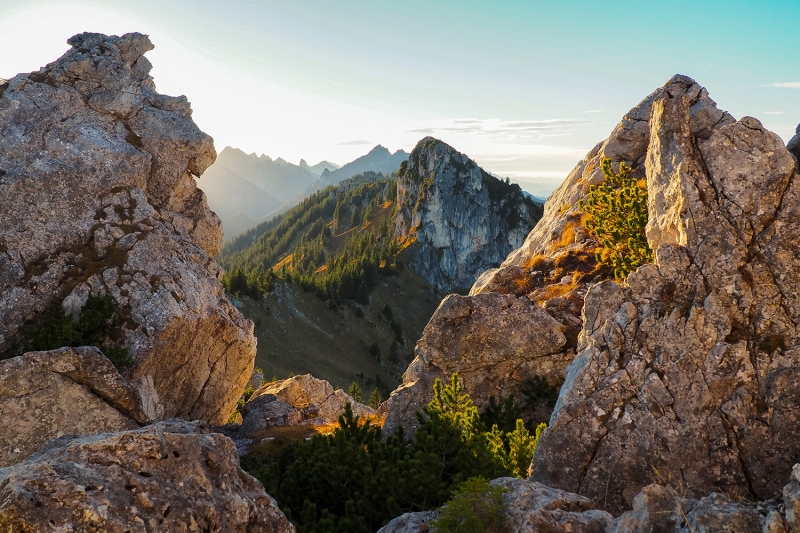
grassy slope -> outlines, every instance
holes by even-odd
[[[412,358],[414,345],[439,302],[440,298],[432,294],[431,288],[424,280],[406,267],[395,276],[382,276],[378,284],[370,293],[370,304],[361,306],[351,301],[338,309],[330,309],[320,298],[296,285],[278,281],[275,289],[260,302],[244,297],[241,311],[256,324],[258,343],[256,365],[262,368],[267,379],[272,377],[285,378],[291,373],[297,374],[312,373],[315,377],[328,380],[335,387],[347,388],[351,382],[357,381],[363,390],[365,399],[376,384],[376,378],[380,377],[382,393],[384,397],[399,384],[403,372]],[[394,319],[402,324],[405,346],[400,345],[398,360],[392,361],[389,356],[389,350],[395,335],[380,311],[387,302],[392,310]],[[374,358],[367,348],[376,341],[381,351],[380,359]],[[357,316],[356,308],[363,310],[364,317]]]

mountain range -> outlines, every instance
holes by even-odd
[[[341,167],[328,161],[323,161],[311,166],[302,158],[297,166],[281,158],[273,159],[266,155],[247,154],[238,148],[225,147],[197,185],[206,194],[210,208],[219,216],[224,224],[226,241],[290,209],[311,194],[329,185],[335,185],[358,174],[371,173],[387,175],[397,171],[400,165],[409,155],[401,149],[393,154],[383,146],[378,145],[367,154]]]

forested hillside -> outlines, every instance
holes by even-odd
[[[355,299],[365,304],[368,290],[377,282],[377,273],[394,268],[394,258],[403,246],[394,236],[391,221],[396,198],[396,180],[369,173],[352,178],[337,187],[330,187],[316,193],[282,216],[253,229],[226,245],[218,260],[227,271],[223,282],[229,291],[255,296],[269,291],[276,276],[314,291],[323,299],[338,302]]]

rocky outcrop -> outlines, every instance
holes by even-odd
[[[0,437],[0,467],[20,462],[30,456],[49,440],[67,434],[89,434],[134,429],[150,420],[144,410],[137,390],[121,377],[109,360],[96,347],[67,348],[44,352],[32,352],[0,362]]]
[[[717,493],[713,493],[698,500],[686,497],[671,487],[654,484],[646,487],[633,499],[633,510],[622,514],[615,522],[614,527],[609,529],[608,533],[636,533],[647,531],[670,533],[709,533],[724,532],[761,533],[788,533],[786,522],[780,510],[780,505],[775,501],[756,503],[737,502]]]
[[[492,485],[504,487],[507,491],[503,496],[503,501],[506,506],[505,513],[505,531],[517,533],[537,533],[543,531],[554,533],[605,533],[615,520],[609,513],[596,509],[593,501],[584,497],[518,478],[501,478],[492,481]]]
[[[787,148],[791,154],[795,157],[796,160],[800,161],[800,125],[798,125],[794,136],[787,144]]]
[[[410,265],[433,286],[449,291],[455,288],[468,288],[483,271],[500,263],[512,251],[522,244],[526,236],[541,215],[540,206],[524,195],[518,185],[508,184],[488,174],[467,157],[446,144],[431,137],[427,137],[419,142],[398,172],[398,211],[394,221],[396,235],[414,244]]]
[[[293,527],[258,481],[241,470],[233,443],[223,435],[210,433],[202,423],[173,420],[156,424],[145,429],[77,438],[65,437],[53,441],[47,448],[24,462],[0,470],[0,528],[4,531],[204,531],[294,533]]]
[[[222,422],[229,416],[250,375],[256,351],[251,323],[228,303],[218,280],[221,270],[212,259],[220,250],[223,230],[194,181],[215,159],[214,142],[194,125],[188,100],[158,94],[149,73],[151,66],[143,54],[154,47],[146,36],[136,33],[115,37],[86,33],[70,38],[71,51],[37,72],[17,75],[0,89],[0,338],[0,354],[17,355],[24,340],[20,328],[27,322],[35,326],[45,312],[59,308],[78,314],[90,293],[111,295],[122,319],[115,337],[128,348],[136,364],[125,374],[157,410],[157,418],[176,416]]]
[[[314,378],[310,373],[266,384],[255,392],[241,409],[242,423],[234,435],[240,451],[246,452],[252,445],[281,433],[282,430],[299,426],[309,426],[310,433],[314,433],[313,427],[337,423],[340,415],[344,412],[346,403],[350,403],[354,414],[361,417],[375,416],[375,410],[356,401],[341,389],[334,389],[327,381]]]
[[[604,503],[528,480],[513,478],[494,479],[491,484],[507,489],[503,495],[504,515],[503,531],[518,533],[536,533],[546,531],[550,533],[701,533],[735,532],[740,533],[788,533],[800,530],[800,524],[796,517],[797,494],[800,489],[800,465],[796,465],[790,484],[784,488],[785,505],[779,499],[758,502],[734,500],[715,492],[698,499],[687,496],[685,490],[668,485],[653,484],[645,487],[633,498],[633,508],[615,518],[603,509]],[[436,518],[438,510],[405,514],[391,521],[379,531],[386,533],[423,533],[432,530],[430,522]]]
[[[550,424],[539,441],[534,460],[532,479],[603,502],[612,512],[630,508],[641,488],[665,478],[685,488],[687,497],[697,497],[714,492],[743,495],[753,500],[778,497],[792,464],[800,457],[800,393],[794,385],[800,377],[797,327],[800,322],[800,265],[797,258],[800,202],[800,185],[794,161],[779,138],[749,116],[738,121],[716,108],[704,89],[688,77],[677,76],[631,111],[597,153],[645,167],[649,201],[648,243],[655,252],[655,264],[642,266],[621,285],[606,280],[592,287],[586,295],[578,356],[569,368]]]
[[[526,381],[535,377],[545,378],[552,385],[560,385],[564,370],[574,357],[574,353],[563,349],[567,341],[563,333],[564,328],[545,311],[526,298],[492,293],[473,296],[449,295],[440,305],[428,324],[415,348],[415,358],[405,372],[401,386],[395,390],[380,410],[386,413],[383,432],[390,434],[403,425],[408,435],[418,426],[415,414],[432,400],[432,387],[436,377],[448,382],[453,372],[457,372],[478,408],[485,407],[490,396],[503,397],[515,393],[518,400],[522,400],[520,389]]]

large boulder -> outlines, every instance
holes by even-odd
[[[126,346],[136,364],[126,374],[159,408],[158,418],[178,416],[222,422],[230,415],[252,371],[255,354],[253,327],[226,299],[218,279],[222,272],[212,258],[220,251],[223,235],[219,220],[210,210],[194,180],[216,159],[212,139],[194,124],[187,98],[159,95],[149,74],[151,66],[143,54],[154,47],[146,36],[132,32],[121,37],[84,33],[68,40],[72,48],[59,59],[34,73],[19,74],[0,87],[0,353],[18,356],[26,321],[33,328],[46,313],[58,308],[77,315],[90,294],[108,294],[118,308],[121,321],[113,337]]]
[[[595,503],[590,499],[546,486],[542,484],[516,478],[500,478],[492,481],[493,485],[505,488],[507,492],[503,495],[503,502],[506,506],[505,513],[505,530],[516,533],[538,533],[542,531],[553,533],[606,533],[607,529],[613,525],[614,519],[609,513],[596,509]]]
[[[468,288],[483,271],[500,263],[511,252],[522,244],[527,234],[541,216],[541,206],[528,198],[516,184],[508,184],[484,171],[476,163],[446,144],[429,136],[420,141],[400,167],[397,179],[397,213],[394,219],[396,233],[405,243],[412,244],[410,265],[434,287],[449,291],[455,288]]]
[[[0,467],[20,462],[30,456],[48,441],[66,434],[82,435],[133,429],[148,423],[150,418],[142,405],[138,391],[122,378],[108,359],[96,347],[66,348],[44,352],[32,352],[0,362],[0,437]]]
[[[230,429],[225,431],[235,438],[239,452],[246,453],[253,444],[289,433],[294,435],[315,434],[317,426],[336,424],[340,415],[344,412],[346,404],[350,404],[354,415],[364,418],[374,416],[375,410],[354,400],[351,396],[340,389],[336,389],[328,382],[306,374],[266,384],[256,391],[241,408],[242,422],[240,427],[234,431]]]
[[[444,299],[426,327],[415,349],[416,356],[403,376],[403,382],[380,409],[387,415],[383,427],[387,434],[396,431],[400,425],[411,435],[418,424],[415,414],[429,403],[433,396],[432,389],[435,379],[449,380],[452,373],[457,372],[478,408],[485,407],[490,396],[503,397],[513,393],[519,401],[523,399],[520,391],[527,380],[537,377],[545,379],[552,385],[560,385],[564,370],[574,357],[574,353],[564,349],[566,342],[562,325],[541,308],[526,298],[493,293],[470,296],[451,295]]]
[[[293,533],[294,528],[257,480],[241,470],[233,443],[223,435],[210,433],[202,423],[173,420],[159,423],[143,429],[83,437],[65,437],[55,440],[43,450],[24,462],[0,470],[0,529],[7,531],[57,532],[62,531],[203,531]]]
[[[628,277],[625,285],[603,280],[586,293],[578,356],[569,368],[550,425],[541,438],[534,459],[532,479],[606,503],[612,513],[630,508],[640,489],[663,478],[683,486],[689,498],[716,492],[762,500],[777,497],[800,451],[800,391],[794,385],[800,378],[797,326],[800,322],[800,259],[797,254],[800,229],[800,184],[793,160],[780,138],[749,116],[737,121],[715,107],[704,89],[690,79],[678,75],[634,109],[617,129],[630,127],[625,144],[608,142],[599,149],[616,161],[645,166],[648,191],[647,241],[655,252],[655,264],[644,265]]]

